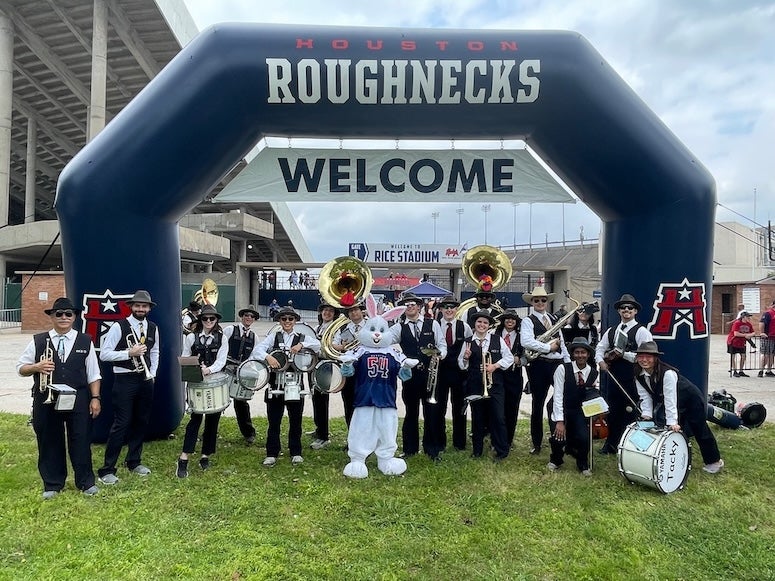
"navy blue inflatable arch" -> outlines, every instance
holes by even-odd
[[[130,295],[136,288],[147,288],[158,305],[150,315],[160,326],[162,350],[151,436],[163,437],[176,428],[184,410],[177,356],[180,352],[179,321],[180,285],[177,223],[263,135],[357,138],[523,138],[604,221],[603,316],[616,317],[611,306],[623,292],[633,293],[644,306],[639,318],[650,325],[668,359],[707,390],[708,324],[715,194],[713,178],[580,35],[569,32],[393,29],[246,25],[221,25],[209,28],[179,54],[61,173],[56,206],[60,221],[68,294],[78,300],[111,294]],[[107,436],[112,378],[107,372],[103,390],[108,408],[97,428],[98,438]]]

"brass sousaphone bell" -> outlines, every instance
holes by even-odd
[[[502,287],[511,279],[513,271],[511,262],[505,252],[497,248],[487,245],[479,245],[468,250],[462,258],[462,271],[466,278],[476,287],[477,291],[483,290],[481,286],[482,277],[489,277],[491,281],[491,291],[493,292]],[[455,318],[464,320],[469,309],[476,305],[476,297],[471,297],[460,304]],[[502,313],[503,309],[496,300],[492,305]]]

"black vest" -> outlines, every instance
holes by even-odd
[[[280,346],[283,342],[283,335],[282,331],[276,331],[275,337],[272,350],[275,351],[280,349]],[[303,342],[305,338],[305,335],[300,333],[294,333],[291,345],[285,347],[287,349]],[[271,370],[270,375],[270,380],[269,382],[272,387],[276,388],[277,384],[277,372]],[[265,402],[269,396],[270,398],[269,390],[265,391]],[[291,371],[295,368],[289,367],[287,371]]]
[[[447,356],[439,363],[443,367],[449,367],[459,371],[457,360],[465,341],[465,328],[462,320],[457,320],[453,322],[454,328],[454,340],[451,346],[447,344]],[[447,321],[441,320],[439,323],[442,333],[442,337],[446,337]]]
[[[86,360],[92,344],[90,336],[79,332],[76,337],[71,351],[66,361],[62,362],[58,357],[56,339],[51,342],[49,332],[45,332],[34,335],[33,339],[35,347],[35,361],[39,361],[46,347],[50,346],[53,352],[53,359],[55,366],[51,379],[52,383],[67,385],[75,389],[82,389],[88,387],[88,378],[86,370]],[[39,390],[40,382],[40,375],[36,373],[33,377],[33,397],[44,396],[47,394],[40,394]]]
[[[211,335],[212,339],[209,345],[205,344],[205,335],[200,333],[196,333],[193,344],[191,348],[191,354],[198,357],[200,363],[210,367],[217,359],[217,354],[221,346],[223,334],[220,330]]]
[[[468,374],[465,386],[465,396],[476,395],[482,395],[483,387],[481,365],[482,367],[483,356],[481,348],[474,339],[474,336],[465,340],[466,344],[470,345],[471,353],[468,363]],[[502,357],[500,342],[497,337],[490,336],[488,351],[490,354],[492,363],[498,362]],[[492,373],[492,386],[495,387],[503,384],[503,373],[500,368]]]
[[[610,370],[623,385],[628,388],[632,386],[634,390],[634,384],[632,377],[633,364],[623,358],[618,358],[609,364]],[[630,352],[635,351],[638,346],[635,338],[638,331],[643,325],[638,323],[627,331],[627,341],[623,351]],[[607,330],[607,336],[610,348],[614,348],[614,342],[617,330],[621,325],[621,323]]]
[[[435,336],[433,332],[433,319],[421,319],[422,323],[419,327],[420,331],[419,336],[419,340],[414,337],[413,332],[413,324],[408,321],[401,323],[402,327],[400,338],[400,345],[402,350],[406,357],[419,359],[423,364],[423,368],[426,370],[431,357],[421,353],[421,348],[426,348],[430,345],[432,348],[436,348],[436,343]]]
[[[145,343],[147,350],[145,358],[146,363],[150,366],[150,352],[155,343],[156,333],[156,324],[146,318],[144,321]],[[115,350],[120,351],[128,349],[127,336],[133,333],[131,325],[127,319],[123,319],[117,322],[121,329],[121,335],[116,345]],[[135,371],[135,365],[131,358],[126,361],[114,361],[112,365]]]
[[[580,411],[583,402],[601,395],[594,386],[599,374],[598,369],[591,367],[590,372],[582,387],[577,384],[577,377],[574,372],[572,363],[564,363],[565,371],[565,381],[563,391],[563,406],[566,414],[570,411]]]
[[[516,365],[512,365],[507,369],[502,371],[504,378],[504,383],[508,386],[522,386],[523,381],[522,374],[522,367]],[[517,363],[524,353],[524,349],[521,344],[520,331],[520,325],[518,324],[515,329],[515,340],[511,345],[510,350],[515,359],[515,363]],[[498,329],[496,333],[497,338],[503,339],[503,329]]]
[[[548,329],[546,328],[541,320],[538,316],[534,314],[530,314],[529,316],[533,322],[534,328],[534,335],[536,338],[543,334],[547,332]],[[557,321],[557,317],[549,313],[546,313],[547,316],[552,324],[553,324]],[[552,336],[552,339],[561,335],[559,332]]]
[[[229,340],[228,354],[228,358],[237,361],[241,362],[247,359],[251,353],[255,344],[255,333],[250,329],[246,337],[242,337],[242,325],[234,325],[232,334]]]

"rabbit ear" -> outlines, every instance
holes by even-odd
[[[378,314],[377,311],[377,306],[376,301],[373,295],[369,294],[366,300],[366,305],[367,311],[369,318],[374,317]]]
[[[390,321],[395,319],[402,315],[407,308],[404,306],[399,306],[388,310],[381,315],[386,321]]]

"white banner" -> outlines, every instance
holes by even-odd
[[[448,265],[460,265],[462,257],[466,250],[465,245],[449,245],[402,243],[349,243],[349,255],[368,263],[388,263],[406,265],[425,263],[432,263]]]
[[[418,201],[469,202],[509,202],[572,203],[576,202],[527,150],[421,150],[283,149],[267,147],[233,180],[214,198],[218,202],[295,201],[347,202],[380,201],[411,202]]]

